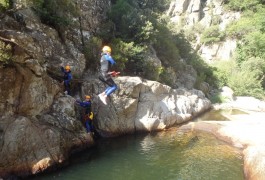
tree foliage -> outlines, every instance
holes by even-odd
[[[177,42],[173,39],[175,39],[174,37],[168,29],[162,24],[159,27],[158,25],[158,30],[159,32],[156,38],[156,43],[155,41],[154,46],[157,52],[157,54],[165,67],[168,68],[168,67],[172,67],[176,70],[180,68],[180,59],[181,59],[179,50],[177,46]]]
[[[253,96],[259,98],[263,98],[264,96],[264,91],[262,86],[262,82],[263,78],[261,78],[262,73],[262,69],[261,68],[257,69],[253,69],[259,64],[263,62],[257,63],[256,63],[252,61],[251,66],[249,66],[245,63],[240,66],[238,66],[237,62],[233,61],[225,61],[223,62],[218,62],[213,66],[217,67],[216,71],[214,72],[219,81],[218,82],[218,86],[220,87],[224,86],[228,86],[234,90],[235,94],[235,95],[242,96]],[[251,67],[252,66],[251,70],[249,67]]]
[[[9,0],[0,0],[0,12],[3,12],[9,8],[10,4],[9,5]]]
[[[152,41],[156,31],[154,26],[155,20],[157,16],[156,13],[160,10],[164,8],[161,8],[166,6],[161,4],[166,0],[158,1],[159,0],[151,1],[139,1],[121,0],[117,0],[113,5],[109,14],[110,15],[110,19],[115,25],[116,30],[115,31],[115,37],[124,39],[129,42],[133,41],[137,43],[146,42]]]
[[[157,55],[161,60],[163,65],[178,67],[179,53],[178,55],[179,50],[176,46],[176,42],[173,40],[172,36],[165,26],[163,29],[159,20],[161,16],[162,12],[164,12],[168,6],[169,0],[155,0],[151,1],[147,0],[138,0],[134,1],[128,0],[116,0],[112,2],[112,7],[109,13],[110,22],[104,23],[115,26],[109,34],[106,31],[99,34],[102,38],[107,37],[104,42],[111,43],[115,53],[113,55],[115,59],[119,62],[120,69],[125,71],[126,74],[131,75],[141,75],[146,78],[154,80],[160,80],[159,76],[162,72],[160,67],[156,67],[146,60],[144,59],[147,53],[150,52],[149,45],[153,45],[156,49]]]
[[[6,43],[0,40],[0,64],[8,64],[10,63],[12,59],[11,60],[12,56],[12,48],[11,44]]]
[[[230,9],[237,11],[243,11],[249,9],[255,10],[257,6],[258,5],[265,2],[263,1],[265,0],[229,0],[227,4]]]
[[[111,10],[109,13],[110,22],[105,23],[107,28],[110,32],[103,31],[98,35],[106,39],[102,42],[111,43],[114,48],[113,55],[120,65],[120,68],[124,70],[126,74],[140,74],[144,77],[153,80],[158,80],[172,86],[175,78],[169,78],[175,76],[176,77],[176,72],[185,69],[185,61],[191,64],[200,58],[195,54],[188,42],[181,33],[175,32],[173,28],[170,28],[169,20],[165,15],[165,11],[169,6],[170,1],[166,0],[137,0],[133,1],[129,0],[113,0]],[[144,58],[148,52],[152,52],[148,47],[153,46],[157,56],[161,61],[161,67],[154,66],[152,63],[144,59]],[[206,65],[197,65],[202,63],[202,61],[198,61],[195,68],[200,70],[199,75],[204,80],[211,76],[210,70],[206,70]]]
[[[236,50],[235,61],[237,69],[233,75],[229,76],[228,74],[226,75],[227,79],[226,84],[230,84],[231,87],[233,87],[235,92],[240,95],[252,95],[260,98],[264,97],[265,82],[264,78],[265,72],[265,20],[265,7],[264,0],[232,0],[227,2],[227,7],[233,10],[242,11],[240,20],[234,22],[227,28],[226,33],[228,37],[237,38],[238,40],[238,45]]]
[[[97,52],[100,52],[102,43],[101,39],[94,37],[93,37],[89,39],[89,40],[85,45],[84,49],[84,53],[86,60],[86,69],[89,69],[96,72],[99,67],[99,61],[95,61],[95,59],[100,59],[100,54]]]
[[[212,26],[205,30],[202,35],[201,40],[202,43],[209,44],[216,42],[220,42],[224,37],[224,33],[219,30],[219,26],[217,25],[213,26]]]
[[[112,41],[112,48],[115,53],[113,56],[114,58],[118,63],[117,63],[119,67],[118,68],[128,73],[129,74],[141,72],[143,71],[143,59],[146,48],[145,46],[138,45],[133,42],[125,42],[122,40],[118,38]]]
[[[65,30],[65,28],[69,26],[72,22],[72,17],[74,17],[78,16],[79,10],[76,5],[74,0],[28,0],[32,2],[33,8],[40,17],[41,21],[45,24],[49,25],[53,27],[58,31],[62,39],[63,37],[62,33],[63,34]]]

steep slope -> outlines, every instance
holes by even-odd
[[[216,27],[215,33],[220,33],[226,28],[228,24],[240,18],[240,13],[236,12],[226,11],[224,5],[225,0],[182,0],[180,1],[172,1],[169,9],[167,13],[171,18],[171,21],[179,27],[184,29],[187,37],[192,44],[194,49],[198,51],[198,52],[205,61],[209,63],[216,60],[229,60],[233,56],[236,45],[236,39],[223,39],[218,40],[219,42],[204,43],[202,40],[203,33],[213,27]],[[208,39],[212,35],[208,32]]]

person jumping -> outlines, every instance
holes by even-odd
[[[103,92],[98,95],[101,101],[106,105],[107,105],[107,97],[109,97],[111,93],[112,93],[118,88],[116,84],[111,77],[114,76],[115,76],[120,73],[118,73],[114,71],[111,72],[110,69],[116,62],[114,60],[111,56],[111,48],[108,46],[104,46],[102,50],[100,62],[101,67],[100,68],[100,72],[99,79],[104,83],[108,85],[104,92]]]

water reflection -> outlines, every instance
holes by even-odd
[[[152,139],[151,136],[145,136],[141,142],[140,140],[141,149],[140,147],[140,152],[144,153],[142,154],[149,153],[153,148],[154,150],[155,143]]]
[[[201,120],[206,121],[227,121],[232,120],[230,119],[231,115],[245,114],[249,114],[245,112],[238,109],[233,109],[217,110],[213,110],[215,109],[211,110],[203,114],[195,119],[195,121],[203,121]]]

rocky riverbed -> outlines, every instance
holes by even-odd
[[[236,147],[241,148],[243,153],[244,159],[244,168],[245,176],[247,180],[260,180],[265,179],[265,117],[265,102],[253,98],[247,97],[239,97],[235,100],[224,104],[218,104],[214,105],[215,109],[225,108],[238,109],[245,112],[244,114],[225,115],[231,121],[207,121],[191,122],[185,125],[181,126],[179,130],[200,130],[208,132],[213,134],[219,138],[231,144]]]

